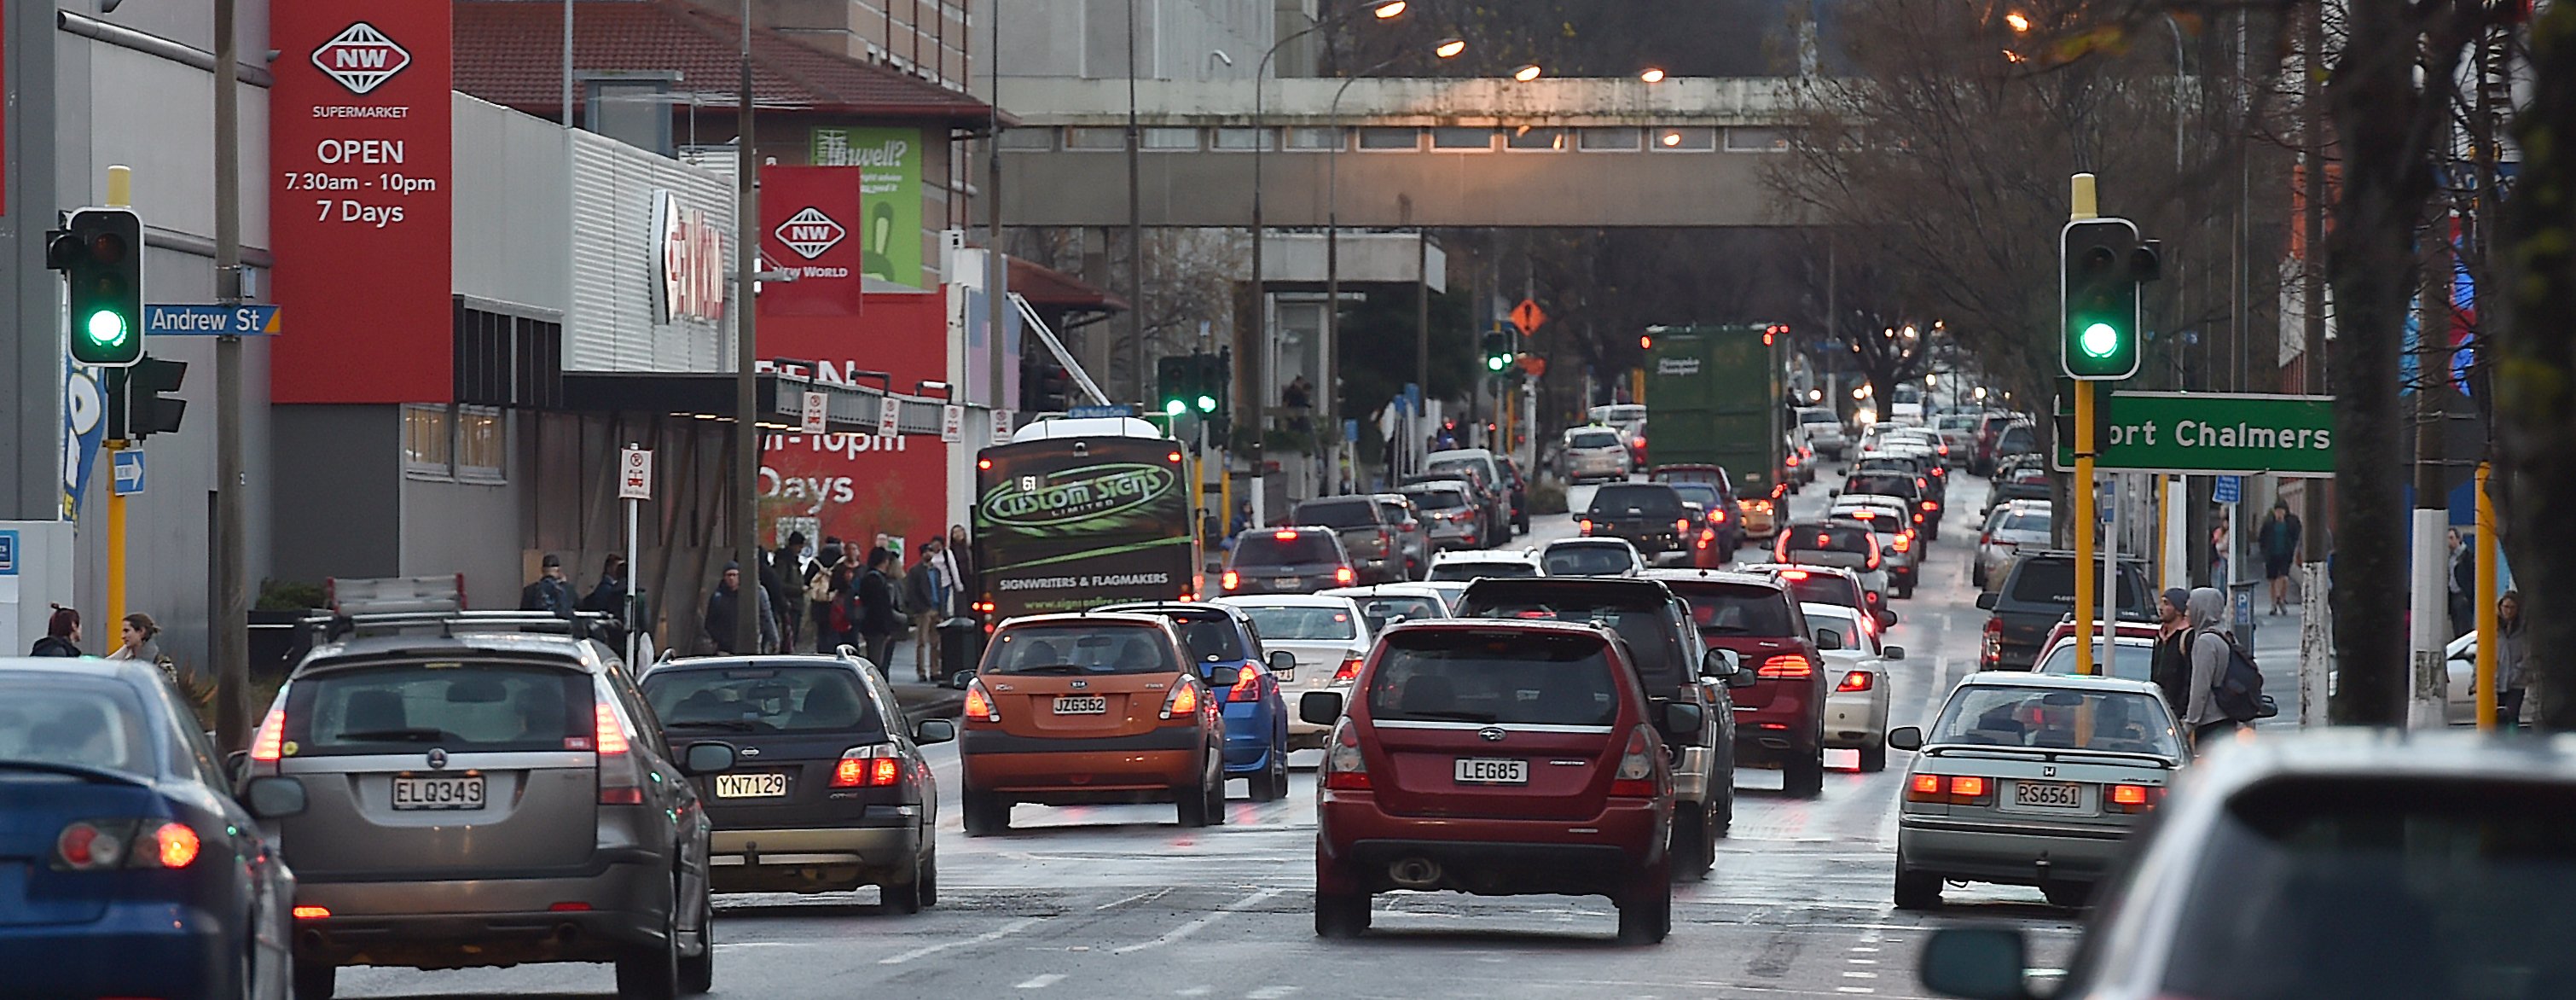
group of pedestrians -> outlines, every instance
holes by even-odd
[[[2157,606],[2159,632],[2150,661],[2151,677],[2195,746],[2233,735],[2247,725],[2227,715],[2213,694],[2236,648],[2225,593],[2213,586],[2190,589],[2172,588],[2161,593]]]
[[[159,643],[161,628],[148,614],[138,612],[125,615],[120,624],[119,643],[103,659],[130,660],[155,664],[164,672],[191,706],[204,706],[212,700],[213,688],[210,678],[177,662]],[[29,656],[76,658],[89,655],[81,646],[84,637],[81,616],[77,609],[54,604],[48,617],[47,634],[33,642]]]
[[[952,527],[946,538],[932,538],[914,545],[908,566],[901,555],[882,543],[862,550],[831,535],[814,548],[802,531],[791,532],[784,544],[761,560],[751,602],[760,618],[761,650],[792,652],[806,645],[810,622],[811,650],[824,653],[848,645],[882,668],[891,669],[892,646],[908,631],[915,637],[913,670],[917,680],[931,680],[941,663],[940,624],[969,610],[976,592],[968,535],[962,525]],[[731,563],[708,601],[700,650],[731,655],[744,592],[740,566]]]

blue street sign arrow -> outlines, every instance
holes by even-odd
[[[245,304],[234,306],[215,304],[150,304],[145,307],[145,332],[150,335],[254,336],[279,333],[280,307],[272,304]]]
[[[113,457],[113,488],[115,495],[130,496],[142,494],[145,490],[145,466],[144,452],[138,448],[126,448],[111,453]]]

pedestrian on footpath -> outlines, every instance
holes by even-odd
[[[2230,628],[2225,619],[2226,595],[2216,587],[2201,587],[2189,592],[2186,609],[2190,627],[2186,640],[2191,666],[2190,687],[2184,721],[2195,745],[2203,751],[2215,740],[2228,738],[2243,726],[2221,710],[2212,690],[2222,678],[2231,655]]]
[[[874,547],[867,554],[867,567],[857,576],[855,585],[857,614],[856,626],[867,659],[882,672],[890,671],[891,646],[900,627],[895,584],[886,571],[896,562],[894,553],[882,547]]]
[[[575,601],[559,555],[548,552],[541,560],[541,571],[538,578],[523,588],[520,611],[541,611],[568,619],[573,614]]]
[[[972,606],[981,592],[980,579],[967,529],[961,523],[950,528],[945,550],[956,573],[952,583],[954,593],[952,615],[966,615],[973,611]]]
[[[935,554],[934,568],[938,571],[942,597],[938,609],[943,620],[961,613],[964,600],[963,577],[954,547],[948,539],[941,539]],[[951,539],[962,532],[962,528],[954,528]]]
[[[2519,728],[2527,695],[2526,687],[2530,674],[2527,660],[2529,647],[2525,625],[2520,613],[2521,601],[2518,591],[2509,591],[2498,600],[2497,648],[2495,673],[2498,728],[2510,729]]]
[[[942,620],[946,597],[942,590],[937,561],[939,539],[923,541],[917,548],[918,559],[905,575],[902,594],[904,609],[912,618],[915,629],[915,665],[917,680],[928,681],[933,665],[939,662],[938,622]]]
[[[2475,628],[2476,558],[2474,550],[2457,528],[2448,531],[2450,557],[2447,575],[2448,614],[2452,627],[2451,638],[2466,634]]]
[[[836,590],[845,571],[854,568],[856,560],[845,555],[846,550],[838,536],[826,536],[824,542],[807,564],[802,586],[812,619],[817,623],[817,652],[827,652],[837,648],[821,636],[822,626],[834,603],[847,600],[850,595]],[[845,641],[857,633],[845,630],[841,638]]]
[[[769,556],[764,579],[775,578],[780,584],[770,595],[780,620],[781,652],[794,653],[800,637],[808,603],[805,599],[808,580],[803,564],[807,540],[801,531],[791,531],[784,543]],[[817,651],[828,651],[818,636]]]
[[[81,621],[78,611],[54,603],[49,617],[47,635],[35,641],[29,655],[36,657],[58,657],[75,658],[87,655],[77,646],[81,639]]]
[[[137,612],[126,615],[121,624],[119,646],[105,658],[111,660],[129,660],[153,664],[161,670],[193,710],[210,702],[213,691],[212,685],[195,671],[181,666],[157,644],[160,627],[149,615]]]
[[[2224,589],[2233,582],[2229,569],[2228,527],[2223,520],[2212,527],[2209,550],[2209,586]]]
[[[622,555],[611,553],[604,558],[600,575],[593,588],[578,602],[578,610],[610,615],[623,621],[626,616],[626,605],[629,588],[626,560]]]
[[[2151,659],[2151,679],[2161,692],[2171,712],[2178,718],[2190,705],[2189,693],[2193,668],[2188,650],[2189,627],[2186,608],[2189,600],[2189,591],[2171,587],[2157,598],[2158,631]]]
[[[768,606],[764,612],[775,626],[775,634],[764,638],[760,653],[792,651],[792,646],[781,645],[783,640],[792,639],[793,633],[785,631],[789,602],[794,598],[801,598],[801,592],[791,591],[775,568],[773,552],[756,548],[755,565],[759,587]]]
[[[748,655],[757,651],[737,651],[735,640],[743,598],[743,583],[739,562],[728,562],[725,567],[717,589],[710,595],[704,616],[701,649],[715,654],[734,655],[738,652]],[[755,585],[751,589],[753,606],[750,612],[759,616],[756,630],[760,650],[774,648],[777,638],[774,615],[765,590]]]
[[[2258,540],[2265,562],[2265,570],[2270,592],[2272,616],[2284,615],[2291,566],[2299,550],[2302,538],[2302,524],[2283,499],[2276,499],[2267,520],[2259,530]]]

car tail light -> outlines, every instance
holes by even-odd
[[[1892,544],[1893,550],[1901,553],[1910,551],[1912,547],[1912,537],[1911,532],[1896,534]]]
[[[1795,468],[1800,464],[1799,457],[1794,453],[1787,456],[1784,463],[1791,468]]]
[[[1847,672],[1835,690],[1839,692],[1865,692],[1871,690],[1874,685],[1873,674],[1868,671],[1855,670]]]
[[[1240,578],[1238,572],[1228,568],[1221,573],[1221,589],[1232,592],[1240,587]]]
[[[973,722],[997,723],[1001,721],[997,705],[978,677],[968,681],[962,711],[963,717]]]
[[[598,788],[598,805],[637,805],[643,802],[640,766],[631,753],[629,738],[609,701],[594,701],[594,746],[597,758]]]
[[[1197,686],[1183,679],[1175,683],[1161,709],[1159,718],[1166,720],[1191,718],[1200,710],[1200,698]]]
[[[2106,786],[2104,807],[2107,811],[2123,813],[2143,813],[2155,807],[2164,796],[2165,789],[2160,786],[2148,786],[2120,784]]]
[[[76,821],[64,827],[56,837],[54,866],[71,871],[102,871],[123,868],[188,868],[199,856],[203,845],[199,834],[187,824],[156,817],[122,817]]]
[[[1652,798],[1660,792],[1654,768],[1654,757],[1658,743],[1648,726],[1640,725],[1632,730],[1609,790],[1612,796]]]
[[[1284,529],[1273,532],[1275,540],[1287,541],[1296,539],[1298,536],[1298,532],[1294,530]]]
[[[1581,519],[1578,523],[1579,533],[1583,535],[1590,535],[1594,529],[1594,524],[1589,518]]]
[[[65,827],[56,838],[56,858],[61,865],[75,871],[107,870],[119,867],[124,858],[127,847],[124,837],[111,828],[122,825],[130,830],[130,823],[100,820],[75,822]]]
[[[1920,509],[1926,512],[1934,510],[1937,506],[1933,501],[1928,500],[1920,501]]]
[[[1790,535],[1788,531],[1784,530],[1779,532],[1774,549],[1775,561],[1786,562],[1790,560]]]
[[[1709,517],[1712,524],[1723,525],[1727,520],[1727,515],[1723,507],[1710,511]]]
[[[285,713],[281,707],[271,709],[264,718],[256,734],[249,753],[253,761],[272,763],[282,759],[283,729],[285,722]]]
[[[1696,547],[1702,549],[1709,548],[1714,538],[1714,531],[1704,528],[1699,532],[1696,542]]]
[[[1347,791],[1370,790],[1372,786],[1364,754],[1360,747],[1354,726],[1345,718],[1335,729],[1323,767],[1323,787],[1328,790]]]
[[[548,912],[588,912],[593,909],[589,903],[581,901],[560,901],[548,905]]]
[[[291,908],[291,916],[299,920],[324,919],[331,917],[331,912],[327,907],[318,905],[298,905]]]
[[[1239,670],[1236,681],[1228,690],[1227,701],[1232,702],[1250,702],[1258,700],[1260,693],[1260,679],[1267,672],[1257,664],[1246,664]]]
[[[1980,776],[1958,775],[1948,778],[1948,791],[1952,804],[1973,805],[1990,802],[1993,795],[1993,785],[1987,778]]]
[[[1917,774],[1910,779],[1906,797],[1908,801],[1923,802],[1945,802],[1943,777],[1935,774]]]
[[[1355,574],[1352,568],[1345,566],[1336,568],[1334,576],[1337,584],[1344,586],[1352,585],[1355,581]]]
[[[1802,654],[1791,653],[1774,655],[1766,659],[1758,669],[1756,676],[1763,679],[1793,679],[1806,678],[1813,675],[1813,663]]]
[[[193,828],[179,822],[167,822],[160,825],[152,834],[157,842],[156,858],[162,868],[185,868],[199,856],[201,848],[200,838]]]
[[[837,762],[830,786],[834,788],[889,787],[899,784],[903,764],[898,751],[890,743],[848,748]]]
[[[1810,571],[1799,569],[1780,570],[1778,575],[1785,580],[1799,581],[1809,579],[1811,575]]]
[[[1928,484],[1925,478],[1920,476],[1916,477],[1917,490],[1928,488]]]
[[[1687,533],[1689,529],[1689,522],[1685,517],[1674,521],[1674,531],[1677,535]]]
[[[1981,533],[1978,542],[1980,546],[1990,545],[1994,542],[1991,533]]]
[[[1337,669],[1330,682],[1334,684],[1354,683],[1363,661],[1361,657],[1355,656],[1350,656],[1345,658]]]

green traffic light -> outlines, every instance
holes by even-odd
[[[1201,394],[1196,401],[1198,409],[1203,413],[1212,413],[1216,407],[1216,400],[1210,395]]]
[[[1186,410],[1185,404],[1179,398],[1167,401],[1165,408],[1166,415],[1176,417],[1182,415]]]
[[[2081,332],[2078,339],[2079,348],[2090,358],[2109,358],[2116,353],[2120,345],[2120,333],[2111,324],[2097,321],[2086,325]]]
[[[85,325],[85,333],[93,342],[101,344],[116,344],[122,342],[128,334],[128,327],[123,317],[112,310],[99,310],[90,315]]]
[[[1490,371],[1499,372],[1505,369],[1508,363],[1507,359],[1500,355],[1488,356],[1487,366]]]

